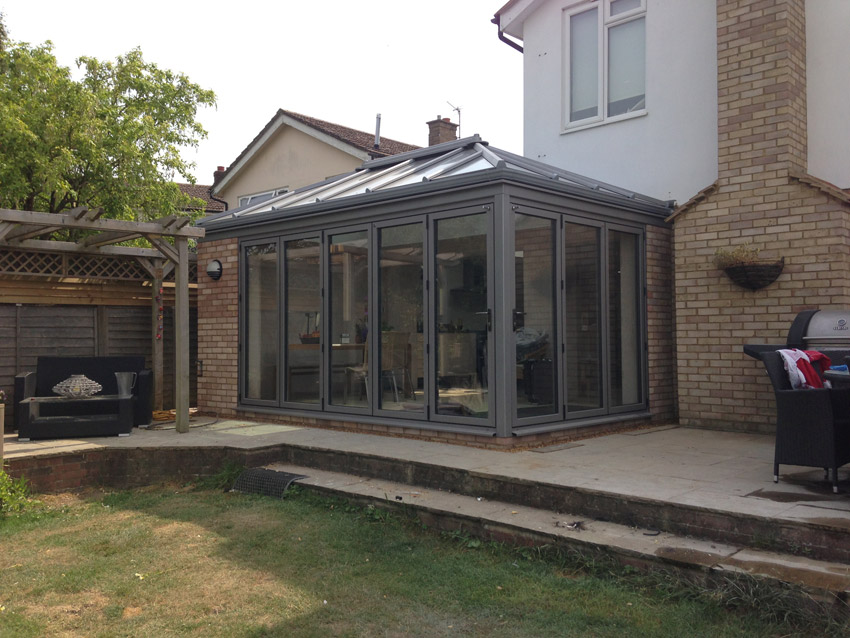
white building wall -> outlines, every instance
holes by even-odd
[[[646,114],[630,119],[562,133],[563,85],[563,7],[576,4],[570,0],[549,0],[527,18],[523,26],[524,66],[524,155],[574,172],[661,199],[675,199],[681,204],[717,179],[717,104],[716,15],[715,0],[647,0],[646,31],[647,44],[646,91]]]
[[[806,0],[808,148],[808,172],[814,176],[844,188],[850,187],[850,32],[850,0]]]

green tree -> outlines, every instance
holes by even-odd
[[[76,62],[83,73],[79,80],[73,78],[69,68],[58,65],[50,42],[34,46],[6,39],[0,47],[0,207],[57,213],[79,206],[102,207],[108,217],[144,221],[179,211],[192,202],[173,182],[178,177],[194,183],[190,171],[195,165],[182,159],[180,148],[196,147],[207,133],[196,120],[198,108],[215,104],[214,92],[200,88],[185,76],[146,62],[137,48],[109,63],[85,56]]]

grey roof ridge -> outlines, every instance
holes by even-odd
[[[443,153],[447,151],[477,143],[487,145],[486,141],[482,140],[478,133],[472,136],[451,141],[387,157],[366,161],[361,168],[365,170],[388,165],[396,164],[408,159],[418,159]]]

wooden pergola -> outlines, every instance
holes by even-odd
[[[188,239],[204,237],[204,229],[192,226],[190,217],[171,215],[148,222],[138,222],[102,218],[103,211],[80,207],[64,213],[48,213],[0,209],[0,249],[27,249],[43,252],[119,256],[135,259],[152,278],[152,300],[154,331],[162,302],[160,294],[164,277],[175,271],[175,386],[176,430],[183,433],[189,431],[190,363],[189,293],[189,262]],[[163,341],[153,338],[154,393],[161,397],[162,381]],[[62,229],[75,229],[95,232],[75,242],[44,239]],[[151,244],[151,248],[120,246],[116,244],[143,237]]]

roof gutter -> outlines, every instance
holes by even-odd
[[[512,40],[508,39],[503,33],[501,29],[500,18],[500,14],[496,14],[491,21],[492,23],[496,24],[498,32],[498,39],[515,49],[521,53],[525,52],[524,51],[523,47],[517,43]]]

